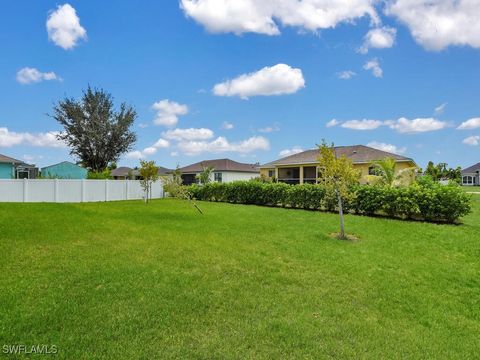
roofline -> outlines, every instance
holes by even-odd
[[[70,161],[64,160],[66,161],[61,161],[61,162],[46,166],[45,166],[40,169],[45,169],[51,167],[65,163],[73,164],[74,165],[82,168],[86,170],[88,170],[82,166],[81,166]]]
[[[251,170],[253,171],[245,170],[219,170],[213,169],[212,172],[232,172],[251,173],[257,173],[260,171],[258,170]],[[197,171],[189,171],[185,172],[181,171],[180,170],[181,174],[196,174],[204,172],[201,170]],[[176,170],[172,170],[170,172],[172,173]]]
[[[273,164],[271,166],[267,166],[268,164],[263,165],[259,166],[260,169],[264,169],[269,168],[280,166],[285,166],[306,165],[316,165],[319,163],[317,162],[295,162],[297,163],[283,164],[285,163]],[[411,162],[417,165],[415,161],[413,159],[407,158],[405,159],[393,159],[397,162]],[[372,160],[370,161],[352,161],[353,164],[370,164],[373,162],[378,160]]]

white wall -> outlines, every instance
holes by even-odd
[[[260,173],[256,173],[238,172],[222,172],[222,182],[225,183],[242,180],[249,180],[253,178],[261,176],[260,175]],[[211,178],[212,183],[214,180],[214,174],[212,173]]]
[[[144,199],[144,193],[138,180],[78,180],[56,179],[25,179],[21,180],[17,179],[0,179],[0,202],[87,202],[110,201]],[[163,186],[160,180],[152,184],[152,198],[163,198]]]

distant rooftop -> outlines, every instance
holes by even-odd
[[[132,175],[136,175],[140,174],[138,169],[133,169],[129,167],[118,167],[110,172],[111,176],[118,177],[129,176],[130,174]],[[158,166],[159,170],[157,175],[164,175],[172,171],[173,170],[164,167]]]
[[[202,172],[204,167],[213,167],[216,171],[229,172],[240,172],[257,173],[259,172],[257,164],[240,163],[229,159],[216,159],[212,160],[206,160],[202,161],[180,168],[180,172],[185,173],[198,173]]]
[[[0,154],[0,163],[8,163],[23,164],[24,162],[24,161],[16,159]]]
[[[383,159],[387,157],[393,158],[398,161],[414,161],[410,158],[362,145],[355,145],[353,146],[339,146],[334,148],[336,156],[340,157],[344,156],[352,160],[353,164],[366,163],[370,163],[370,162]],[[266,168],[281,165],[312,164],[318,162],[319,150],[317,149],[312,149],[288,156],[266,164],[259,167]]]
[[[474,173],[478,171],[480,171],[480,162],[476,164],[467,168],[462,170],[462,173]]]

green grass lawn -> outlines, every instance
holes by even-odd
[[[469,359],[478,357],[480,346],[480,197],[475,196],[473,213],[459,226],[412,222],[347,215],[347,230],[362,239],[356,242],[333,240],[328,234],[338,231],[338,217],[334,214],[218,203],[199,203],[205,214],[200,216],[188,203],[176,200],[157,200],[146,206],[140,202],[73,204],[0,204],[0,344],[45,344],[58,346],[57,359],[141,359],[169,358],[222,359],[238,358],[304,359],[335,358],[367,359],[446,358]]]
[[[480,186],[462,186],[463,189],[468,192],[476,192],[474,193],[480,192]]]

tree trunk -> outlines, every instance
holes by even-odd
[[[337,191],[338,204],[340,221],[340,229],[339,238],[344,239],[345,239],[344,219],[343,206],[342,200],[339,192]]]

